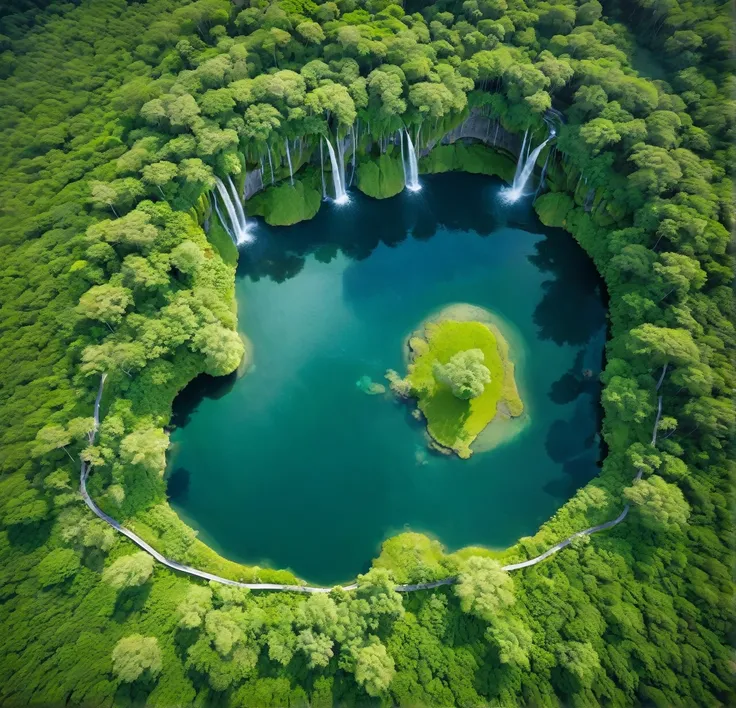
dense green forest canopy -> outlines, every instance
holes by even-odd
[[[362,1],[86,0],[75,2],[21,2],[0,11],[0,116],[2,195],[0,210],[0,606],[0,700],[5,705],[356,705],[720,705],[733,703],[729,643],[732,609],[730,496],[734,330],[729,233],[733,228],[734,101],[729,8],[725,2],[479,0],[424,2]],[[610,328],[603,396],[606,459],[600,476],[575,495],[537,534],[505,552],[504,561],[524,560],[578,530],[618,515],[625,500],[633,506],[626,522],[511,576],[481,548],[445,555],[437,543],[411,533],[391,539],[355,591],[305,597],[211,586],[168,571],[92,515],[78,493],[80,454],[94,469],[89,489],[101,506],[170,557],[231,578],[291,582],[290,572],[241,567],[216,556],[169,509],[162,476],[173,397],[195,375],[230,373],[243,355],[233,307],[234,252],[211,208],[215,177],[242,182],[257,167],[286,201],[286,145],[294,147],[297,186],[305,202],[319,191],[319,145],[352,136],[360,165],[396,163],[391,138],[404,126],[427,148],[475,110],[510,133],[543,138],[545,111],[554,107],[566,116],[548,161],[547,190],[535,202],[542,222],[567,229],[596,262],[610,293]],[[469,168],[460,148],[441,145],[425,159],[424,166]],[[456,586],[404,596],[394,585],[454,576]],[[88,446],[94,400],[101,373],[108,374],[97,443]]]

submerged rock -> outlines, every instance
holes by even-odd
[[[374,382],[369,376],[365,375],[360,378],[356,383],[356,387],[368,395],[378,395],[386,392],[386,388],[384,385]]]

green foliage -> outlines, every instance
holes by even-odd
[[[160,673],[162,666],[161,652],[156,637],[144,637],[139,634],[134,634],[121,639],[115,646],[112,653],[113,672],[123,681],[128,683],[136,681],[145,673],[151,676],[155,676]]]
[[[464,400],[476,398],[482,394],[486,386],[491,380],[490,370],[483,364],[485,354],[480,348],[456,352],[444,365],[435,359],[433,363],[433,372],[436,380],[449,386],[456,397]]]
[[[440,444],[454,450],[462,457],[470,457],[470,444],[493,419],[502,405],[504,415],[519,415],[523,408],[515,383],[512,363],[509,359],[508,346],[498,331],[480,322],[442,320],[426,325],[424,332],[426,339],[414,338],[409,342],[415,355],[406,378],[410,385],[412,394],[419,398],[418,406],[427,420],[428,433]]]
[[[557,192],[551,192],[542,195],[535,201],[534,206],[540,220],[544,225],[552,227],[564,227],[566,223],[566,217],[574,205],[573,199],[566,194]]]
[[[464,612],[471,613],[484,620],[491,622],[504,610],[514,603],[514,586],[511,578],[498,561],[489,558],[477,557],[471,557],[464,564],[459,574],[455,592],[460,599],[461,608]]]
[[[268,224],[280,226],[288,226],[314,217],[319,209],[322,200],[321,189],[317,184],[318,175],[314,172],[301,179],[296,179],[293,187],[288,181],[268,188],[263,192],[253,197],[248,203],[249,213],[262,216]]]
[[[142,550],[134,554],[118,558],[113,564],[106,568],[103,574],[103,580],[116,589],[122,589],[136,587],[142,585],[148,581],[153,573],[154,558]]]
[[[680,489],[674,484],[668,483],[658,475],[654,475],[649,478],[635,482],[633,486],[627,487],[624,491],[626,498],[633,504],[638,507],[645,523],[655,529],[670,529],[685,526],[691,510]]]
[[[60,548],[52,551],[42,559],[37,568],[38,580],[42,587],[54,585],[63,582],[72,576],[78,571],[80,564],[80,559],[78,555],[74,550],[67,548]]]
[[[399,158],[382,153],[377,159],[362,159],[357,168],[357,187],[364,193],[373,198],[381,199],[394,196],[404,189],[405,184],[403,167]]]
[[[120,2],[101,0],[91,3],[16,3],[0,17],[0,116],[3,207],[0,217],[0,348],[4,365],[0,401],[0,615],[0,701],[5,705],[363,705],[372,697],[396,705],[731,705],[730,442],[734,428],[732,261],[727,247],[734,222],[731,177],[735,162],[730,21],[724,3],[566,2],[483,0],[402,8],[379,0],[359,4],[286,0],[237,8],[225,0]],[[567,114],[548,164],[549,192],[536,201],[541,220],[568,229],[594,260],[608,287],[611,325],[603,394],[606,459],[600,473],[531,538],[502,553],[505,562],[528,558],[578,530],[617,516],[625,498],[635,505],[624,523],[515,574],[516,603],[487,549],[467,549],[449,556],[426,538],[389,539],[376,565],[408,583],[461,574],[462,610],[450,590],[398,595],[387,573],[366,574],[357,592],[307,598],[205,587],[169,572],[127,568],[134,547],[92,516],[75,490],[80,454],[95,466],[88,487],[98,502],[168,554],[226,577],[296,582],[289,572],[246,568],[222,559],[193,536],[166,504],[161,472],[173,397],[196,374],[232,371],[241,352],[232,305],[237,250],[207,205],[215,175],[241,177],[271,154],[277,180],[286,176],[284,141],[289,139],[303,193],[284,183],[252,200],[273,223],[292,223],[317,211],[321,191],[318,169],[305,167],[323,135],[358,134],[359,187],[378,196],[399,188],[404,176],[387,140],[406,123],[422,149],[437,145],[421,162],[422,172],[461,170],[513,178],[515,160],[475,143],[437,144],[470,106],[515,134],[542,125],[538,114],[553,103]],[[101,372],[108,373],[97,445],[82,450]],[[143,578],[143,584],[117,592],[102,578]],[[663,405],[656,448],[651,443],[659,395]]]

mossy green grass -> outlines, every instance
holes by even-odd
[[[427,432],[439,446],[454,451],[460,458],[468,458],[472,453],[470,446],[476,438],[496,416],[515,417],[522,413],[523,407],[514,378],[514,366],[509,357],[509,346],[499,331],[485,322],[444,319],[425,324],[423,336],[412,336],[409,341],[412,357],[407,378],[413,395],[418,398],[418,406],[427,421]],[[484,352],[484,365],[490,370],[491,379],[481,395],[469,400],[462,400],[453,395],[450,387],[436,379],[433,369],[434,362],[445,364],[456,353],[477,348]]]
[[[313,218],[319,210],[322,199],[320,178],[319,171],[308,167],[300,178],[295,178],[293,186],[288,179],[269,187],[262,192],[255,195],[247,202],[246,207],[248,215],[262,216],[267,224],[274,226],[288,226]]]

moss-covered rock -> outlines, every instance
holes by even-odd
[[[511,157],[479,143],[466,144],[462,142],[457,142],[450,145],[438,145],[426,156],[420,160],[419,167],[421,173],[441,173],[451,171],[463,171],[471,173],[497,176],[506,181],[512,182],[516,166],[515,162]]]
[[[318,184],[319,177],[315,170],[308,170],[302,178],[295,179],[293,187],[288,180],[270,187],[254,196],[246,203],[247,214],[262,216],[268,225],[283,226],[288,226],[314,217],[319,209],[321,201],[321,188]]]
[[[554,227],[563,227],[566,222],[566,218],[570,210],[574,207],[574,203],[571,197],[564,193],[556,192],[552,192],[541,195],[534,203],[534,207],[542,223],[547,226]]]
[[[222,260],[227,264],[236,268],[238,261],[238,250],[232,238],[220,221],[217,213],[213,210],[210,216],[210,224],[207,233],[207,237],[209,242],[214,248]]]
[[[369,156],[365,157],[359,162],[357,170],[357,187],[365,194],[371,197],[379,199],[388,198],[394,196],[402,191],[405,185],[404,176],[404,170],[399,156],[391,156],[383,153],[378,159],[374,159]]]

